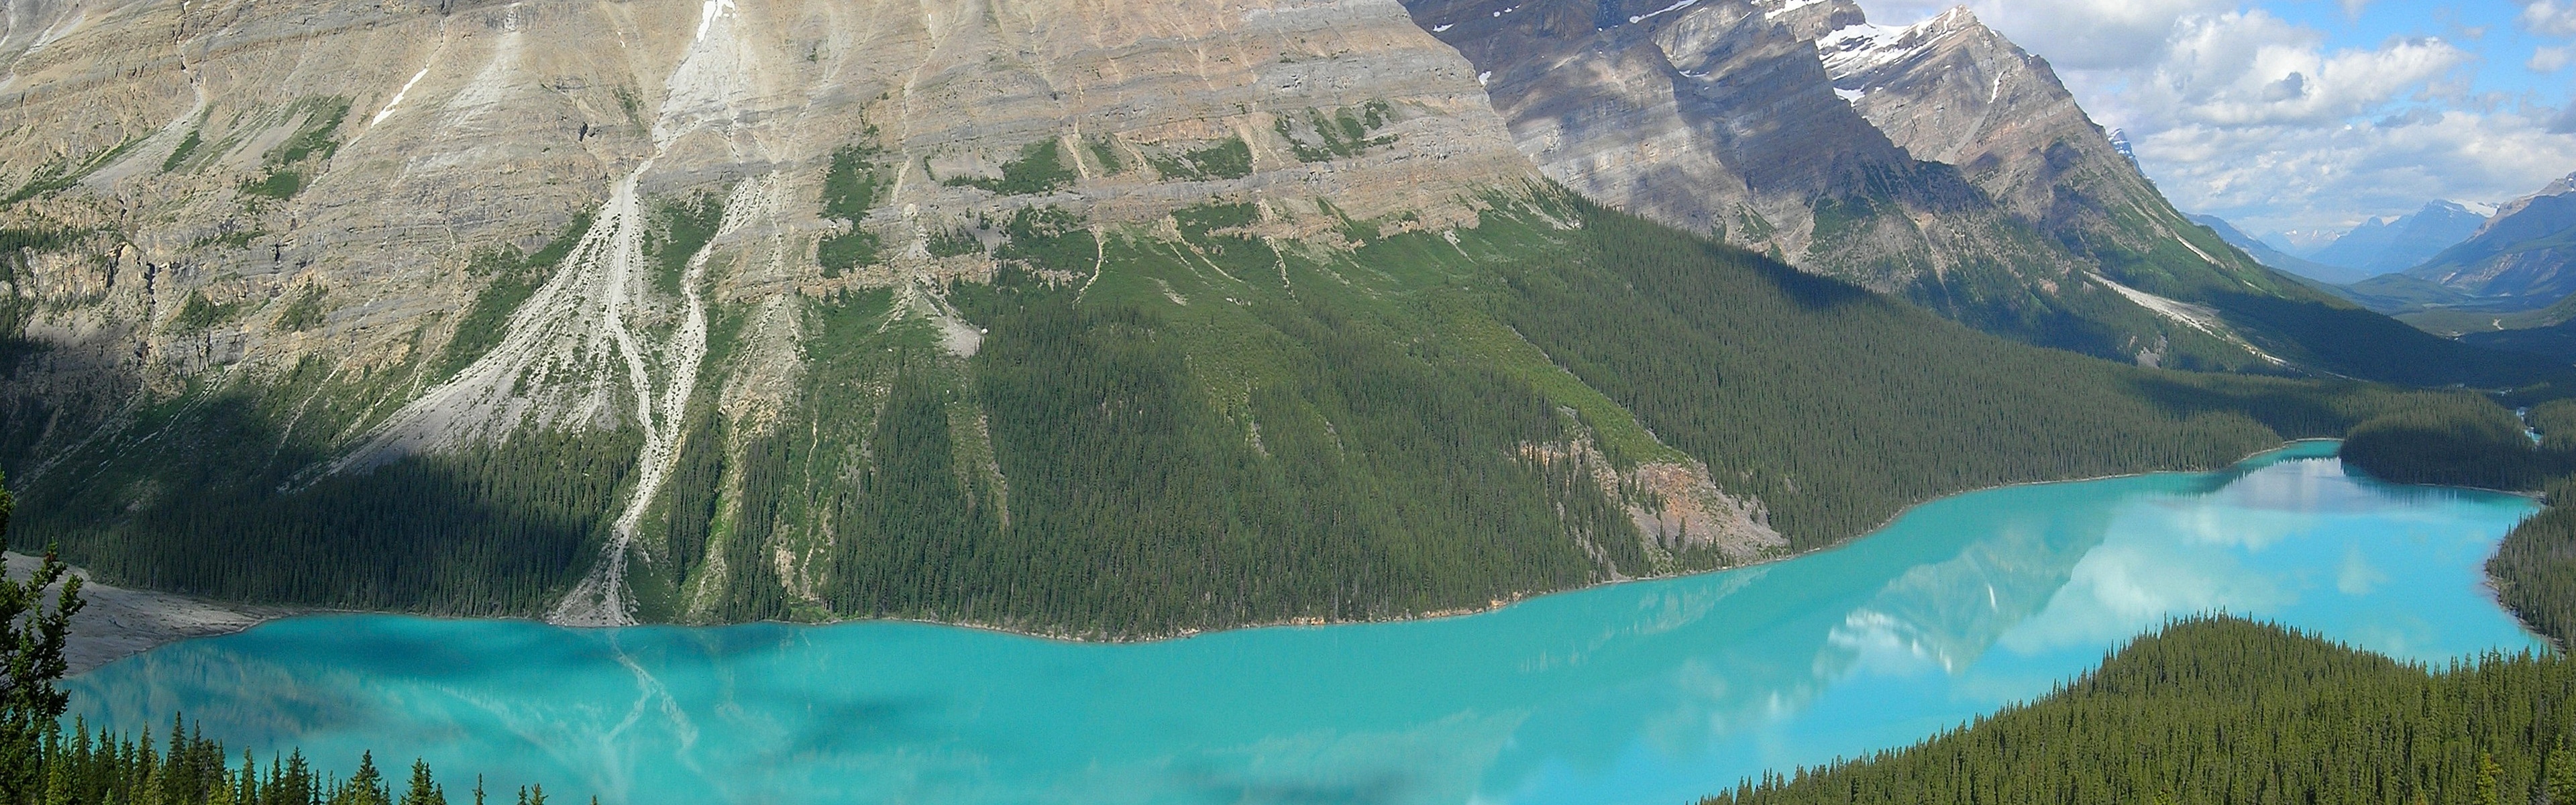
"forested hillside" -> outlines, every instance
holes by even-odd
[[[2576,801],[2576,664],[2561,656],[2489,656],[2477,662],[2428,670],[2266,625],[2221,618],[2181,622],[2133,643],[2057,693],[1903,750],[1754,782],[1703,800],[1703,805],[1838,803],[2458,803],[2477,805]]]
[[[790,298],[804,341],[802,370],[774,406],[724,406],[708,391],[689,402],[673,471],[641,525],[628,573],[637,618],[690,622],[907,616],[1098,636],[1130,636],[1293,619],[1366,619],[1463,608],[1609,579],[1711,569],[1863,534],[1915,501],[1993,484],[2221,465],[2289,438],[2337,435],[2381,411],[2455,396],[2368,385],[2144,370],[1988,337],[1902,303],[1548,191],[1493,199],[1479,226],[1427,231],[1348,221],[1346,249],[1286,246],[1253,234],[1263,215],[1253,204],[1185,208],[1163,231],[1094,228],[1058,208],[1031,207],[974,234],[1004,266],[996,280]],[[406,457],[367,471],[324,473],[350,381],[317,374],[178,397],[55,462],[29,485],[17,545],[60,541],[70,557],[110,578],[225,599],[475,614],[536,613],[592,567],[633,484],[634,429],[531,425],[495,445]],[[760,310],[717,305],[703,371],[717,389],[754,360],[740,324]]]
[[[161,1],[27,10],[50,44],[0,43],[28,81],[0,91],[0,215],[0,467],[25,486],[17,547],[51,543],[113,582],[240,601],[478,615],[536,615],[564,625],[917,617],[1084,636],[1132,637],[1273,621],[1381,618],[1466,609],[1589,583],[1731,566],[1839,542],[1925,499],[1992,484],[2222,465],[2291,437],[2332,436],[2393,409],[2465,397],[2339,381],[2172,373],[2135,364],[2529,390],[2551,374],[2306,294],[2171,212],[2038,64],[1999,38],[1916,65],[1996,114],[2046,124],[1974,147],[2068,182],[1914,160],[1941,125],[1905,127],[1905,147],[1834,92],[1815,37],[1860,19],[1850,3],[1700,3],[1649,19],[1641,3],[1339,3],[1221,13],[1187,0],[1025,4],[1020,16],[934,13],[894,0],[786,0],[765,4],[240,6],[218,26]],[[1757,23],[1692,47],[1711,70],[1651,77],[1692,100],[1666,156],[1703,168],[1653,198],[1710,201],[1730,166],[1757,168],[1762,192],[1681,220],[1533,164],[1511,87],[1582,70],[1483,71],[1476,59],[1536,54],[1478,34],[1523,30],[1579,52],[1596,36],[1642,56],[1667,32],[1722,19]],[[1600,102],[1652,81],[1550,90],[1599,134],[1558,154],[1634,154],[1642,123]],[[1726,160],[1683,156],[1697,126],[1755,107],[1782,123]],[[1969,325],[1782,266],[1800,261],[1948,312]],[[1601,209],[1584,197],[1674,224],[1669,230]],[[1758,101],[1764,86],[1795,91],[1795,108]],[[1651,158],[1614,173],[1662,182]],[[1934,241],[1967,250],[1918,261]]]

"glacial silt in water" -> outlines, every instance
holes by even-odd
[[[419,755],[450,775],[482,773],[497,787],[541,782],[552,792],[619,802],[1265,803],[1678,803],[1731,786],[1746,776],[1904,744],[2048,690],[2099,662],[2105,651],[2173,616],[2220,610],[2282,622],[2399,657],[2431,661],[2539,645],[2492,602],[2479,566],[2533,502],[2505,494],[2389,485],[2345,475],[2327,443],[2303,443],[2218,474],[2172,474],[1992,490],[1933,502],[1847,548],[1742,570],[1545,597],[1479,616],[1402,623],[1246,630],[1150,644],[1084,645],[915,623],[568,630],[527,622],[447,621],[387,616],[317,616],[164,647],[71,681],[75,713],[128,730],[160,725],[182,710],[237,750],[292,747],[344,774],[365,747],[396,767]]]

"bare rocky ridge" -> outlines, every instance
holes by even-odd
[[[120,558],[122,579],[219,578],[258,599],[407,608],[422,589],[491,597],[430,610],[540,615],[564,624],[842,617],[846,613],[977,618],[971,596],[935,612],[924,596],[911,568],[833,575],[862,562],[848,517],[891,516],[853,503],[887,469],[880,425],[901,388],[924,389],[909,421],[945,469],[906,477],[975,528],[1037,496],[1007,471],[995,407],[976,395],[992,336],[968,310],[1075,312],[1097,285],[1186,343],[1154,376],[1207,398],[1203,430],[1269,461],[1251,379],[1284,390],[1314,344],[1268,315],[1329,331],[1351,307],[1397,306],[1403,347],[1558,385],[1561,421],[1513,434],[1545,445],[1476,456],[1589,474],[1512,499],[1556,498],[1545,586],[1760,559],[1787,544],[1764,504],[1668,444],[1560,366],[1470,298],[1508,262],[1582,225],[1552,181],[1613,206],[1915,300],[1993,332],[2151,365],[2277,369],[2306,357],[2246,332],[2209,290],[2265,292],[2268,274],[2173,212],[2035,60],[1960,12],[1906,29],[1874,29],[1848,0],[1140,0],[637,0],[621,2],[42,0],[0,14],[0,212],[0,342],[0,456],[28,500],[118,521],[259,532],[279,506],[349,515],[257,535],[374,576],[345,589],[308,590],[191,540]],[[376,547],[463,546],[400,568],[345,545],[386,534],[439,536]],[[382,496],[463,502],[417,533]],[[1355,265],[1364,244],[1411,232],[1435,250]],[[1296,421],[1339,457],[1344,436],[1310,399]],[[1235,585],[1160,609],[1227,619],[1216,604]],[[1048,331],[1162,337],[1111,318]],[[1366,617],[1328,588],[1296,612]],[[1492,219],[1520,239],[1497,247],[1459,236]],[[1054,606],[1100,590],[997,590]],[[1105,393],[1037,429],[1113,410]],[[1300,296],[1290,263],[1337,287]],[[55,517],[58,536],[121,531]]]
[[[720,438],[684,425],[692,406],[720,405],[731,451],[773,427],[811,359],[800,300],[889,287],[906,315],[938,325],[951,353],[972,356],[982,335],[943,299],[947,282],[991,279],[994,258],[934,249],[931,239],[960,232],[989,241],[1001,220],[1032,205],[1064,210],[1096,232],[1169,230],[1172,210],[1215,202],[1256,204],[1255,235],[1337,249],[1347,220],[1397,232],[1471,224],[1494,195],[1521,193],[1540,178],[1489,104],[1475,70],[1389,0],[961,0],[957,2],[395,2],[372,4],[135,1],[12,4],[0,36],[0,184],[24,188],[3,227],[67,234],[7,278],[33,344],[0,393],[40,418],[12,438],[30,459],[13,482],[37,482],[100,437],[149,440],[150,410],[230,390],[299,389],[272,438],[332,446],[282,492],[413,456],[471,450],[535,430],[638,433],[633,479],[590,574],[546,614],[556,622],[602,626],[634,621],[628,562],[654,551],[637,533],[690,440]],[[1655,470],[1704,542],[1724,530],[1745,556],[1776,537],[1695,468]],[[505,321],[473,325],[463,313],[497,282],[492,269],[558,241],[567,245]],[[827,217],[818,198],[837,155],[858,154],[876,191],[854,221]],[[669,208],[719,198],[724,213],[694,252],[665,258]],[[707,388],[711,309],[743,311],[720,388]],[[857,230],[873,235],[877,257],[840,272],[822,267],[817,245]],[[1319,152],[1307,142],[1319,120],[1365,108],[1369,136]],[[778,575],[794,594],[811,580],[812,546],[778,545]],[[703,579],[681,593],[683,610],[701,618],[730,593]],[[454,344],[481,339],[490,346],[451,372],[440,365]],[[161,492],[147,482],[130,492],[139,507]],[[1072,176],[1015,175],[1038,163]]]
[[[2054,343],[2043,327],[2022,337],[2151,363],[2174,340],[2190,341],[2220,361],[2269,362],[2243,338],[2136,303],[2098,276],[2099,247],[2144,253],[2177,243],[2201,251],[2206,270],[2269,289],[2263,269],[2221,245],[2199,250],[2182,235],[2186,223],[2090,120],[2045,65],[1958,9],[1910,27],[1874,27],[1850,0],[1703,0],[1611,3],[1480,0],[1411,0],[1415,20],[1475,60],[1521,149],[1552,177],[1604,203],[1774,255],[1803,268],[1905,295],[1969,321],[2011,331],[2010,320],[2084,319],[2110,334],[2104,343]]]
[[[1464,53],[1484,73],[1495,108],[1510,122],[1516,143],[1552,178],[1597,200],[1692,231],[1722,233],[1740,244],[1803,251],[1812,232],[1809,199],[1861,184],[1873,173],[1907,171],[1911,160],[1832,93],[1811,44],[1749,2],[1675,4],[1675,11],[1603,19],[1619,5],[1569,2],[1417,2],[1408,4],[1418,21]]]

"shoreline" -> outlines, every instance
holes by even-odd
[[[1830,544],[1705,571],[1604,581],[1552,591],[1518,593],[1485,606],[1415,613],[1383,618],[1340,619],[1303,618],[1239,624],[1215,629],[1183,629],[1172,633],[1123,637],[1104,637],[1018,628],[999,624],[910,618],[858,618],[820,622],[770,620],[724,624],[653,623],[619,627],[559,627],[570,629],[720,628],[763,625],[805,627],[892,623],[959,628],[1053,642],[1092,645],[1140,645],[1250,630],[1303,627],[1311,628],[1432,621],[1485,614],[1535,599],[1633,583],[1655,582],[1755,568],[1846,548],[1879,533],[1922,506],[1961,496],[2005,489],[2114,480],[2169,474],[2222,472],[2265,455],[2316,442],[2340,442],[2334,438],[2294,439],[2248,454],[2220,467],[2200,470],[2155,470],[2066,479],[2014,482],[1949,493],[1907,505],[1872,528]],[[511,621],[545,624],[543,618],[445,615],[394,610],[359,610],[265,606],[213,601],[170,593],[114,587],[88,580],[88,572],[74,568],[85,580],[85,590],[113,592],[122,602],[127,618],[110,620],[107,635],[83,635],[83,623],[102,619],[100,596],[93,592],[91,605],[76,619],[72,641],[82,658],[73,662],[72,676],[171,643],[238,632],[278,619],[328,615],[387,615],[434,620]],[[34,558],[10,552],[8,565],[13,571]],[[2495,490],[2478,490],[2525,496],[2529,494]]]
[[[236,633],[273,620],[309,613],[300,609],[224,603],[179,594],[115,586],[97,581],[88,570],[73,565],[69,573],[82,579],[83,608],[73,616],[64,651],[68,677],[80,675],[103,666],[175,642]],[[10,551],[0,555],[10,580],[24,580],[32,573],[40,557]]]

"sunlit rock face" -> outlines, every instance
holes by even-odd
[[[1359,219],[1406,217],[1420,227],[1471,219],[1476,194],[1532,179],[1465,62],[1387,2],[761,2],[267,3],[175,1],[12,4],[0,41],[0,181],[30,197],[1,224],[73,233],[81,246],[38,256],[13,284],[31,303],[27,334],[55,348],[10,384],[13,391],[90,393],[64,415],[95,422],[146,386],[168,391],[215,370],[229,378],[279,372],[315,356],[334,374],[367,373],[442,350],[485,278],[474,275],[475,256],[583,235],[577,275],[544,292],[558,314],[512,344],[519,368],[568,379],[544,394],[463,395],[408,447],[517,425],[518,420],[636,419],[636,386],[668,386],[674,368],[649,359],[640,372],[604,359],[616,342],[686,331],[688,300],[641,291],[655,208],[697,195],[733,200],[703,269],[717,302],[990,274],[990,259],[928,255],[925,235],[993,220],[1032,203],[1063,207],[1099,227],[1152,222],[1174,208],[1216,200],[1260,202],[1266,232],[1294,238],[1328,231],[1319,201]],[[885,186],[858,221],[825,218],[817,198],[831,154],[866,148]],[[1295,150],[1310,114],[1374,106],[1384,120],[1367,147],[1320,154]],[[816,268],[815,242],[854,226],[877,234],[887,259],[831,279]],[[1012,161],[1049,142],[1074,176],[1016,187],[999,180]],[[1241,142],[1241,169],[1174,171],[1189,155]],[[279,319],[305,292],[320,292],[320,318]],[[793,321],[763,319],[772,347],[792,350]],[[229,315],[215,322],[177,321],[193,298]],[[400,406],[436,383],[425,377],[381,400]]]
[[[1338,249],[1352,220],[1383,234],[1469,224],[1498,195],[1528,193],[1536,180],[1464,59],[1415,25],[1395,0],[954,0],[950,2],[707,0],[326,3],[148,0],[12,3],[0,25],[0,188],[17,188],[0,217],[12,236],[6,280],[25,341],[4,369],[13,480],[41,477],[93,440],[139,438],[137,412],[236,391],[277,443],[317,454],[281,491],[414,456],[500,443],[529,430],[634,434],[643,440],[602,567],[552,615],[570,623],[620,622],[624,550],[686,442],[690,407],[720,404],[735,442],[773,426],[813,356],[801,301],[890,288],[903,316],[929,320],[957,356],[973,355],[981,335],[944,300],[953,283],[989,281],[999,265],[990,253],[1012,216],[1037,208],[1096,231],[1159,232],[1176,209],[1211,204],[1251,206],[1250,236]],[[513,282],[502,316],[468,315]],[[1334,140],[1344,118],[1362,130]]]
[[[2110,238],[2172,238],[2168,226],[2152,226],[2135,233],[2109,218],[2110,210],[2163,205],[2162,198],[2077,103],[2047,64],[1981,23],[1966,8],[1957,8],[1909,27],[1850,24],[1820,38],[1818,48],[1838,93],[1914,158],[1950,165],[2013,215],[2047,233],[2078,232]]]
[[[1875,26],[1847,0],[1407,0],[1415,20],[1474,61],[1519,148],[1550,177],[1602,203],[1772,255],[1801,268],[1902,294],[1967,321],[2029,340],[2152,363],[2169,339],[2202,340],[2196,348],[2225,362],[2259,359],[2234,334],[2210,333],[2122,297],[2100,273],[2105,265],[2176,244],[2189,226],[2085,115],[2047,66],[1959,9],[1909,27]],[[2193,284],[2273,288],[2260,267],[2220,245],[2195,259]]]
[[[1414,28],[1393,2],[788,2],[254,4],[173,2],[13,4],[0,55],[0,175],[13,185],[74,172],[85,189],[31,213],[65,225],[112,228],[131,245],[86,274],[43,272],[61,293],[107,297],[52,320],[80,332],[136,324],[201,287],[218,302],[257,301],[299,282],[323,282],[350,304],[329,316],[334,340],[405,341],[453,301],[453,277],[476,249],[512,243],[532,252],[578,215],[596,211],[630,175],[644,196],[727,191],[742,179],[777,177],[783,198],[762,224],[809,239],[824,229],[813,203],[821,161],[835,149],[867,142],[900,154],[894,187],[862,224],[901,237],[904,221],[956,219],[1007,203],[995,193],[936,180],[989,175],[1033,142],[1097,145],[1130,160],[1242,138],[1250,147],[1250,176],[1178,183],[1145,168],[1104,176],[1091,148],[1080,148],[1083,176],[1057,193],[1114,221],[1149,219],[1170,208],[1230,193],[1266,196],[1293,210],[1325,197],[1357,216],[1426,209],[1456,217],[1455,196],[1526,176],[1462,59]],[[1388,146],[1356,157],[1308,163],[1291,154],[1275,124],[1310,109],[1353,107],[1387,102],[1398,119]],[[240,353],[295,349],[254,324]],[[197,363],[188,350],[141,337],[158,362]],[[284,171],[300,185],[283,200],[266,180]],[[756,279],[768,287],[805,281],[789,270]],[[333,145],[318,152],[292,148],[299,134]]]
[[[1742,0],[1699,3],[1542,2],[1417,0],[1408,4],[1416,20],[1475,61],[1496,109],[1510,122],[1517,145],[1551,177],[1595,199],[1692,231],[1717,233],[1739,243],[1801,251],[1810,243],[1813,200],[1861,192],[1874,176],[1909,176],[1917,170],[1912,160],[1835,94],[1811,41],[1762,6]]]

